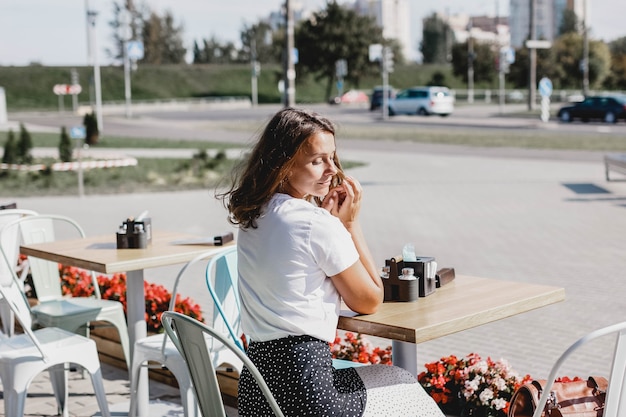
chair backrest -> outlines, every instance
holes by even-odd
[[[544,409],[551,391],[552,385],[555,379],[563,362],[576,350],[587,343],[595,339],[612,334],[616,336],[616,342],[606,398],[605,401],[604,417],[621,417],[626,415],[626,321],[593,331],[579,339],[566,350],[558,359],[553,366],[549,375],[538,405],[533,417],[539,417]]]
[[[203,417],[226,416],[215,371],[206,339],[207,335],[214,340],[214,346],[218,344],[229,349],[239,357],[254,378],[276,416],[282,417],[283,415],[276,401],[259,371],[243,351],[227,336],[204,324],[192,318],[176,312],[168,311],[162,314],[161,319],[166,333],[184,358],[191,376],[194,389]]]
[[[18,225],[21,238],[24,244],[33,244],[51,242],[56,241],[56,229],[60,226],[68,230],[73,234],[83,238],[85,237],[85,233],[81,226],[71,218],[64,216],[48,214],[38,214],[33,216],[23,217],[14,223]],[[43,302],[51,300],[59,299],[63,297],[61,288],[59,271],[57,262],[48,261],[34,257],[29,257],[29,262],[33,284],[39,301]],[[90,271],[90,275],[94,289],[94,297],[101,298],[99,287],[93,271]]]
[[[17,281],[13,281],[9,286],[0,285],[0,295],[9,307],[15,318],[20,324],[24,333],[29,336],[29,337],[41,354],[44,361],[48,359],[46,353],[32,330],[32,317],[29,303],[25,295],[19,286]],[[4,263],[4,259],[0,259],[0,262]]]
[[[6,286],[10,286],[14,277],[14,270],[17,263],[19,252],[19,244],[20,240],[17,227],[9,227],[5,233],[0,234],[0,246],[7,261],[0,262],[0,285]],[[4,229],[4,227],[23,217],[38,214],[34,211],[21,209],[6,209],[0,211],[0,230]]]
[[[178,293],[179,286],[186,276],[188,274],[195,274],[194,265],[198,264],[210,258],[215,254],[214,249],[206,252],[199,254],[189,261],[181,268],[176,277],[173,285],[170,303],[168,309],[170,311],[175,311],[176,301]],[[165,352],[166,344],[168,339],[163,337],[163,342],[161,348],[162,352]]]
[[[207,266],[205,274],[206,284],[214,302],[213,320],[212,327],[218,331],[229,334],[237,345],[243,350],[245,349],[241,340],[240,311],[241,310],[238,289],[237,246],[231,246],[212,258]]]

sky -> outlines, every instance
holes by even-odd
[[[112,30],[109,25],[113,15],[113,0],[0,0],[0,66],[14,65],[19,66],[37,63],[48,66],[89,66],[88,51],[86,13],[87,8],[97,12],[95,46],[98,51],[98,64],[105,65],[113,63],[104,50],[112,48]],[[143,0],[153,10],[161,14],[169,10],[174,17],[175,25],[183,25],[184,46],[191,52],[194,40],[208,39],[214,36],[221,41],[239,42],[239,34],[244,25],[250,25],[268,16],[270,12],[279,10],[285,0]],[[509,0],[410,0],[413,47],[417,48],[421,35],[421,19],[434,12],[454,14],[464,13],[474,15],[507,16],[509,9]],[[626,11],[626,0],[587,0],[589,7],[589,24],[592,38],[610,41],[626,35],[626,27],[623,22]],[[326,0],[300,0],[305,6],[317,9],[325,7]],[[142,0],[134,0],[138,5]]]

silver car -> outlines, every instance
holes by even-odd
[[[455,97],[447,87],[437,86],[431,86],[429,87],[412,87],[399,92],[395,98],[389,100],[389,115],[405,114],[431,115],[435,114],[444,117],[450,115],[454,110]]]

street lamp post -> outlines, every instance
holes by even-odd
[[[293,107],[295,104],[295,81],[296,75],[294,59],[294,18],[291,0],[286,0],[285,3],[286,25],[286,35],[285,68],[284,75],[285,101],[284,103],[286,107]]]
[[[583,95],[586,96],[589,94],[589,41],[588,37],[587,14],[587,7],[586,0],[583,0],[583,22],[582,26],[583,32],[583,58],[582,62],[583,80]]]
[[[89,60],[94,68],[94,78],[96,102],[96,118],[98,130],[101,134],[103,130],[102,105],[100,68],[98,58],[97,44],[95,30],[96,19],[98,12],[89,9],[89,0],[85,0],[87,21],[88,49]]]
[[[472,21],[470,16],[470,18],[467,29],[468,29],[468,83],[468,95],[467,99],[468,103],[474,103],[474,64],[473,66],[474,58],[474,52],[472,34]]]

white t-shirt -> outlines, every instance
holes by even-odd
[[[329,342],[334,340],[340,307],[340,297],[329,277],[344,271],[358,260],[359,255],[350,235],[338,218],[304,200],[295,198],[285,194],[276,194],[268,203],[257,222],[257,228],[240,229],[237,240],[238,252],[239,290],[241,301],[242,330],[252,341],[266,341],[293,335],[310,335]]]

